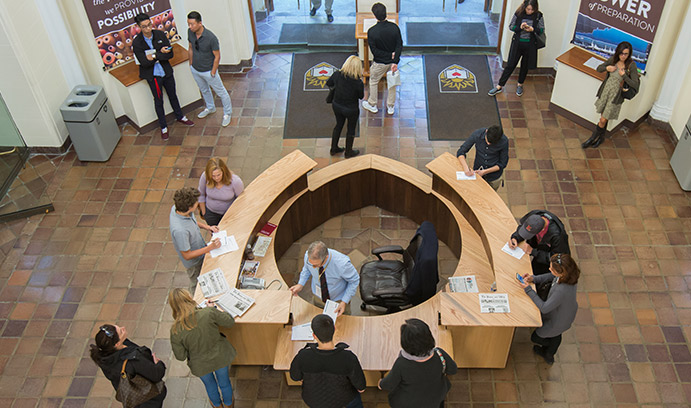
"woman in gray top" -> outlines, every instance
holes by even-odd
[[[578,309],[577,298],[577,284],[580,274],[580,269],[569,254],[554,254],[551,258],[550,269],[551,274],[533,275],[525,274],[523,277],[524,283],[518,282],[530,297],[539,309],[542,315],[543,325],[535,330],[531,337],[532,342],[538,344],[533,347],[533,351],[542,357],[549,364],[553,364],[555,355],[561,342],[563,332],[569,329],[575,318]],[[542,300],[532,288],[530,283],[539,284],[552,281],[551,287],[546,300]]]

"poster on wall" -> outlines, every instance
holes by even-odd
[[[633,50],[632,58],[639,69],[644,72],[655,35],[659,27],[660,18],[665,4],[665,0],[581,0],[575,32],[571,43],[607,58],[613,55],[618,44],[624,41],[631,43]]]
[[[133,60],[132,41],[140,31],[139,27],[134,23],[134,17],[140,13],[144,13],[150,16],[154,28],[164,32],[171,43],[181,39],[174,20],[169,0],[82,0],[105,68],[109,69]]]

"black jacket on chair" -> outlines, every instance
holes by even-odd
[[[425,221],[419,227],[411,241],[417,239],[418,236],[422,236],[422,242],[415,255],[415,271],[412,275],[411,280],[406,290],[406,294],[410,299],[412,304],[415,305],[422,303],[436,294],[437,284],[439,282],[437,257],[438,251],[438,241],[436,232],[434,226],[431,222]]]
[[[161,52],[161,48],[166,47],[171,45],[164,32],[157,30],[152,30],[152,44],[156,50],[155,60],[151,61],[147,59],[145,51],[150,49],[141,33],[135,37],[132,43],[133,51],[139,63],[139,74],[140,78],[148,80],[153,80],[154,64],[159,61],[167,77],[173,73],[173,69],[169,61],[173,56],[173,51],[166,53]]]

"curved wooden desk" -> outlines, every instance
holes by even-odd
[[[496,280],[498,291],[509,293],[511,314],[480,314],[478,295],[470,293],[439,293],[425,303],[395,314],[378,316],[340,316],[337,322],[335,340],[347,342],[359,358],[368,376],[368,384],[374,385],[382,372],[390,369],[400,349],[399,328],[406,318],[417,317],[428,323],[440,346],[449,352],[462,367],[504,367],[515,327],[541,325],[539,311],[511,277],[531,270],[528,259],[517,260],[502,252],[501,248],[515,227],[516,221],[497,194],[483,180],[455,182],[455,173],[461,166],[451,154],[442,155],[428,165],[433,178],[405,164],[376,155],[365,155],[336,163],[307,176],[316,163],[296,150],[273,165],[252,182],[226,213],[219,226],[235,236],[240,247],[244,247],[268,220],[278,225],[268,252],[261,260],[258,276],[270,281],[277,278],[283,285],[280,290],[246,291],[257,301],[226,335],[238,351],[237,364],[273,364],[276,369],[287,370],[293,357],[305,343],[290,341],[291,326],[309,322],[320,310],[300,298],[291,298],[275,263],[296,240],[331,218],[371,205],[405,216],[418,223],[427,220],[435,225],[439,239],[447,245],[460,260],[454,275],[476,275],[480,292],[489,292],[490,285]],[[242,263],[242,251],[236,251],[217,258],[206,257],[202,273],[218,267],[222,269],[230,285],[236,284]],[[196,291],[196,301],[202,301],[201,290]]]

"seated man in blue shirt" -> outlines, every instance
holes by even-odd
[[[487,128],[482,128],[474,131],[458,150],[456,154],[464,171],[467,176],[477,175],[484,178],[496,192],[503,183],[503,172],[508,163],[509,156],[508,155],[509,144],[508,139],[503,133],[502,127],[498,125],[494,125]],[[476,152],[473,166],[473,170],[470,170],[466,161],[466,155],[474,144],[476,148]]]
[[[297,284],[289,288],[293,295],[298,295],[311,276],[312,280],[311,287],[313,295],[313,303],[322,308],[327,299],[340,302],[336,314],[340,315],[347,311],[351,298],[355,295],[360,279],[358,272],[352,264],[348,256],[327,247],[322,241],[314,241],[309,247],[304,257],[304,265]]]

